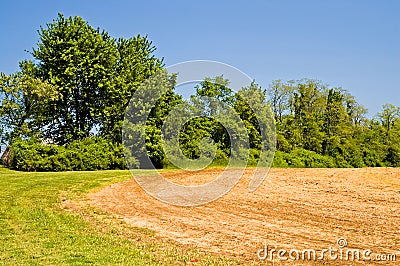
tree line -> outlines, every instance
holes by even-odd
[[[18,72],[8,75],[0,73],[0,143],[9,147],[3,162],[12,168],[31,171],[48,170],[85,170],[125,168],[121,138],[125,111],[133,94],[145,80],[164,68],[163,59],[154,55],[156,48],[146,36],[138,35],[128,39],[111,37],[106,31],[94,28],[80,17],[65,17],[60,13],[57,18],[38,30],[39,38],[37,45],[31,52],[33,59],[20,62]],[[221,77],[206,77],[196,88],[196,92],[191,99],[192,103],[203,96],[214,97],[234,109],[245,124],[250,142],[250,165],[256,165],[261,145],[260,126],[253,112],[241,95],[253,94],[262,105],[271,108],[276,127],[276,145],[277,151],[273,165],[279,167],[343,167],[400,166],[400,146],[397,141],[400,135],[400,108],[390,104],[384,105],[382,111],[370,120],[366,116],[367,110],[345,89],[328,87],[320,81],[307,79],[286,82],[277,80],[265,89],[254,82],[248,87],[236,92],[229,88],[229,81]],[[218,121],[205,117],[199,117],[186,123],[179,136],[179,144],[185,156],[192,159],[198,158],[201,152],[199,148],[201,139],[205,137],[212,138],[217,147],[214,165],[226,164],[230,155],[230,142],[228,133]],[[171,109],[184,101],[173,89],[177,77],[171,74],[168,78],[172,86],[157,102],[151,113],[146,126],[146,149],[153,163],[158,167],[167,167],[171,164],[165,157],[161,141],[161,134],[163,122]]]
[[[302,149],[334,159],[335,167],[400,166],[400,146],[398,142],[400,131],[400,108],[390,104],[385,104],[381,112],[371,119],[366,118],[367,109],[358,103],[349,92],[341,88],[332,88],[318,81],[304,80],[284,82],[280,81],[275,81],[269,86],[268,91],[271,98],[270,103],[275,116],[277,131],[277,150],[286,153],[290,153],[297,149]]]

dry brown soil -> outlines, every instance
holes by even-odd
[[[185,245],[218,254],[235,257],[248,262],[259,262],[256,253],[265,243],[270,248],[290,250],[314,249],[319,250],[338,247],[336,242],[338,238],[345,238],[348,244],[347,248],[372,249],[371,259],[377,253],[397,254],[397,264],[400,260],[400,169],[392,168],[367,168],[363,169],[272,169],[261,187],[253,193],[247,192],[252,169],[248,169],[238,185],[224,196],[209,204],[197,207],[178,207],[163,203],[146,194],[137,184],[134,179],[108,186],[98,192],[89,194],[89,204],[110,212],[131,225],[155,230],[160,236],[173,239]],[[165,177],[176,183],[189,185],[206,183],[214,179],[224,169],[210,169],[196,172],[172,171],[162,173]],[[350,262],[329,261],[326,254],[324,260],[314,263],[351,265]],[[367,265],[374,264],[383,265],[383,262],[369,261],[361,263]],[[274,262],[279,262],[275,256]]]

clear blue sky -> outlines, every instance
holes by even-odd
[[[340,86],[346,88],[373,114],[379,111],[384,103],[400,104],[400,1],[337,0],[325,1],[318,0],[268,1],[140,1],[94,1],[90,0],[48,1],[34,0],[36,1],[2,1],[2,13],[0,17],[2,39],[0,43],[0,71],[10,73],[18,70],[18,61],[31,57],[23,50],[30,50],[37,43],[39,26],[52,21],[60,11],[66,15],[80,15],[93,26],[103,28],[113,36],[131,37],[139,33],[147,34],[158,48],[157,55],[165,58],[166,65],[194,59],[206,59],[224,62],[239,68],[265,87],[274,79],[289,79],[312,78],[319,79],[333,86]]]

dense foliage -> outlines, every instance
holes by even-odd
[[[20,64],[21,68],[20,72],[10,76],[1,75],[0,92],[4,96],[0,116],[8,119],[1,124],[10,132],[2,138],[9,141],[17,135],[15,131],[23,127],[32,128],[33,123],[40,126],[37,130],[42,137],[50,138],[60,144],[64,144],[87,137],[94,133],[99,133],[120,142],[120,132],[125,110],[132,95],[136,89],[143,81],[162,68],[162,60],[156,58],[153,54],[155,48],[147,38],[139,35],[129,39],[120,38],[116,39],[109,36],[107,32],[95,29],[80,17],[73,17],[65,18],[61,13],[56,20],[39,30],[39,39],[37,47],[33,49],[32,54],[34,61],[24,61]],[[31,136],[32,132],[23,132],[27,135]]]
[[[38,140],[33,138],[29,140],[15,140],[11,146],[10,168],[25,171],[78,171],[97,170],[122,169],[126,168],[122,145],[111,142],[100,137],[89,137],[82,140],[71,142],[67,145],[44,144]]]
[[[362,106],[358,104],[352,95],[342,88],[331,88],[317,81],[311,80],[301,80],[284,83],[276,80],[269,88],[270,103],[275,115],[277,130],[277,149],[292,158],[294,152],[300,149],[306,150],[322,156],[328,156],[334,159],[334,165],[327,164],[319,166],[353,167],[380,166],[400,166],[400,146],[398,140],[400,136],[400,108],[389,104],[383,105],[383,110],[372,119],[366,119],[367,110]],[[303,152],[294,157],[309,157]]]
[[[0,74],[0,147],[9,144],[8,165],[15,169],[31,171],[45,171],[113,169],[126,167],[122,154],[122,126],[126,109],[132,96],[145,80],[156,73],[162,73],[163,61],[154,56],[155,48],[147,38],[139,35],[129,39],[112,37],[106,32],[92,27],[80,17],[65,17],[61,13],[55,20],[39,30],[39,41],[31,53],[34,59],[20,62],[20,72],[9,75]],[[214,98],[235,111],[246,127],[250,148],[249,165],[256,165],[263,145],[258,121],[253,110],[244,99],[250,94],[255,100],[254,104],[268,117],[271,108],[275,120],[277,151],[273,165],[277,167],[341,167],[400,166],[400,108],[389,104],[384,105],[382,111],[370,120],[366,116],[367,110],[347,91],[341,88],[333,88],[315,80],[275,81],[265,90],[255,83],[236,92],[229,88],[229,81],[222,76],[205,78],[196,88],[196,92],[187,102],[174,92],[176,76],[170,74],[165,81],[172,87],[165,92],[152,109],[145,128],[147,153],[156,167],[167,167],[172,165],[166,158],[162,143],[162,132],[163,122],[172,108],[183,103],[212,110],[212,103],[204,101],[204,97]],[[211,140],[216,147],[213,165],[225,165],[231,155],[231,145],[228,132],[220,122],[208,116],[206,112],[186,123],[179,134],[179,145],[184,155],[190,159],[198,159],[202,153],[201,146],[205,138]],[[43,140],[50,140],[51,144],[42,144]]]

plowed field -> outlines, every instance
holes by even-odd
[[[288,252],[292,249],[300,250],[313,249],[320,251],[331,248],[338,249],[337,239],[342,238],[347,241],[347,246],[342,249],[371,249],[370,260],[362,264],[384,264],[375,260],[378,253],[397,254],[396,260],[400,262],[400,169],[386,168],[367,168],[365,169],[273,169],[261,187],[253,193],[248,193],[248,186],[252,169],[247,170],[245,175],[233,190],[224,196],[209,204],[197,207],[178,207],[163,203],[146,194],[133,179],[106,187],[100,191],[89,195],[91,205],[111,212],[131,225],[155,230],[161,236],[173,239],[185,245],[218,254],[235,257],[241,260],[259,262],[257,253],[265,244],[270,248],[283,249]],[[162,173],[165,177],[176,183],[189,185],[207,183],[216,177],[223,169],[211,169],[197,172],[174,171]],[[344,264],[345,261],[329,260],[327,252],[324,259],[305,263]],[[275,253],[274,261],[279,262]],[[289,258],[288,262],[297,263]]]

